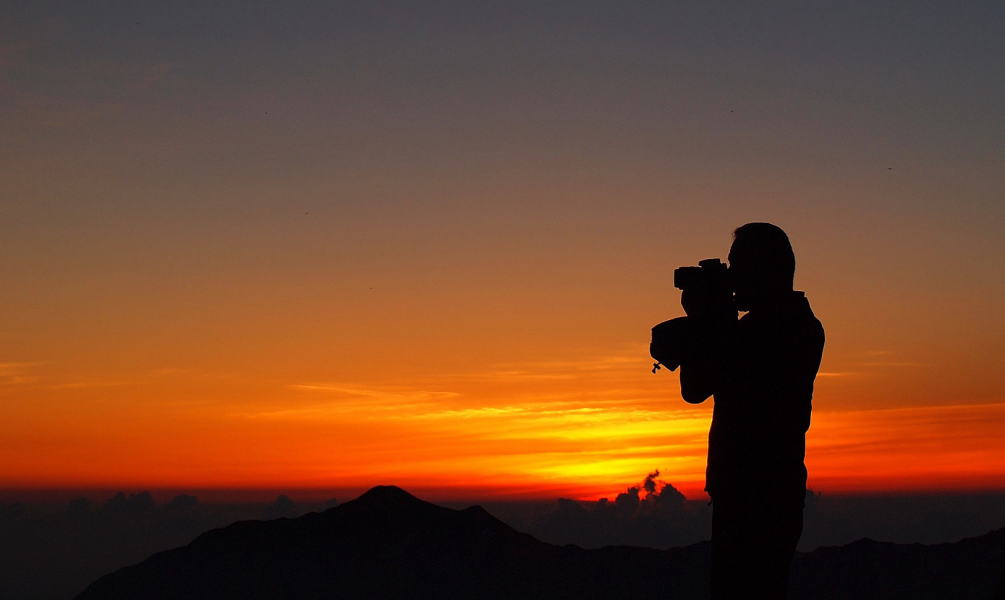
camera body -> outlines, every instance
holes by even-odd
[[[718,258],[700,260],[697,266],[678,267],[674,271],[674,286],[682,291],[695,288],[702,287],[709,291],[730,291],[729,273],[726,265]]]

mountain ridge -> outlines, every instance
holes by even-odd
[[[297,517],[262,521],[242,521],[203,533],[188,545],[154,554],[147,559],[99,578],[77,596],[78,600],[208,598],[424,598],[704,598],[707,594],[708,542],[666,550],[617,545],[594,549],[548,544],[510,527],[477,505],[457,511],[427,502],[394,485],[382,485],[334,508]],[[864,539],[845,546],[826,547],[796,557],[792,578],[793,598],[985,598],[1000,597],[1005,556],[1005,528],[947,545],[893,544]]]

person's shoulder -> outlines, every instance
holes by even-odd
[[[822,345],[825,338],[825,331],[822,322],[816,316],[810,307],[808,299],[804,299],[805,305],[805,310],[803,314],[803,329],[814,343]]]
[[[819,319],[812,315],[810,322],[809,328],[814,341],[821,345],[824,343],[825,337],[825,331],[823,326]]]
[[[804,317],[822,331],[823,327],[821,322],[816,316],[810,305],[809,299],[804,296],[802,297],[803,311]]]

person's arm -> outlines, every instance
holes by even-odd
[[[735,333],[736,321],[721,320],[714,323],[699,321],[693,322],[692,337],[693,344],[691,351],[681,365],[680,379],[682,399],[691,404],[700,404],[720,390],[731,369],[730,359],[735,341]]]
[[[701,403],[714,394],[719,376],[713,364],[706,360],[695,360],[691,362],[682,364],[680,368],[681,395],[685,402],[692,404],[697,404]]]

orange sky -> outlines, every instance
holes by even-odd
[[[559,7],[354,7],[199,9],[142,3],[104,12],[75,7],[53,16],[27,3],[0,21],[0,126],[4,132],[0,184],[0,488],[361,488],[391,482],[435,497],[612,496],[654,469],[690,496],[700,495],[710,406],[692,407],[679,399],[677,374],[649,372],[648,338],[651,325],[681,314],[671,270],[728,252],[732,228],[749,221],[772,221],[788,231],[797,255],[796,288],[804,290],[828,334],[808,441],[809,486],[827,492],[1005,488],[1005,320],[1001,312],[1005,171],[1001,163],[1005,92],[997,60],[1004,51],[994,15],[930,7],[893,15],[885,7],[791,8],[653,6],[625,12],[587,1],[571,16]]]
[[[285,379],[278,375],[163,369],[118,378],[56,379],[47,364],[5,364],[5,396],[20,398],[6,406],[4,484],[15,487],[364,488],[383,481],[425,490],[442,497],[610,496],[654,468],[691,498],[701,494],[710,406],[690,407],[677,397],[677,374],[649,374],[644,345],[617,353],[588,357],[487,364],[468,371],[396,377],[394,357],[388,356],[383,381]],[[884,368],[864,366],[861,374],[826,371],[818,378],[813,423],[808,440],[809,486],[831,492],[954,489],[1002,489],[1005,485],[1000,425],[1005,417],[1005,403],[872,407],[839,401],[844,378],[883,378]]]

